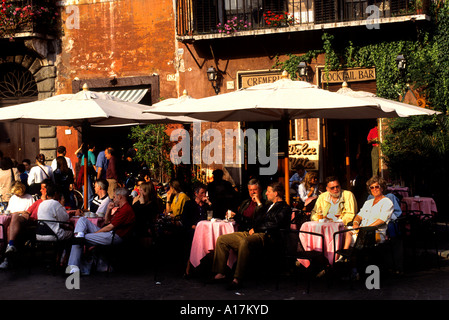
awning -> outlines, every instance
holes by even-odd
[[[104,93],[112,95],[125,101],[133,102],[135,103],[139,103],[145,95],[147,93],[148,89],[130,89],[128,90],[119,90],[107,91],[103,91]]]

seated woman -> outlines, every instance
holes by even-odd
[[[11,191],[12,196],[9,201],[8,206],[6,210],[12,212],[10,213],[17,212],[21,212],[26,210],[34,203],[35,199],[31,195],[26,193],[26,187],[23,183],[19,181],[15,181],[12,186]]]
[[[190,199],[187,194],[185,194],[181,188],[181,184],[176,180],[172,180],[169,184],[170,188],[167,194],[166,215],[170,215],[172,217],[176,218],[180,218],[183,212],[185,204]]]
[[[315,172],[307,172],[303,182],[299,185],[298,190],[298,195],[304,204],[304,212],[311,212],[318,196],[320,194],[318,186],[318,174]]]
[[[383,194],[387,189],[386,181],[383,178],[375,176],[368,180],[367,185],[374,198],[370,199],[366,201],[358,214],[354,217],[353,224],[353,228],[356,228],[370,226],[378,226],[376,233],[376,241],[381,242],[385,241],[386,235],[387,225],[391,218],[394,208],[393,202]],[[357,229],[346,233],[344,249],[348,249],[354,244],[357,237]]]

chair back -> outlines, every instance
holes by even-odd
[[[360,250],[366,248],[374,247],[376,244],[376,233],[377,227],[360,227],[359,229],[358,227],[358,232],[357,239],[354,245],[354,250]]]
[[[58,224],[61,226],[63,225],[67,227],[69,226],[73,226],[71,222],[62,221],[48,220],[38,220],[37,223],[35,231],[36,239],[37,240],[41,240],[37,238],[39,238],[43,239],[40,241],[60,241],[59,237],[49,225],[50,223],[53,224]]]

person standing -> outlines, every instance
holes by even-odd
[[[112,199],[114,195],[114,190],[117,188],[118,184],[118,178],[119,180],[117,166],[118,165],[117,160],[114,149],[110,147],[105,150],[105,156],[108,161],[108,164],[106,172],[106,179],[109,185],[108,188],[108,193],[110,198]]]
[[[105,155],[105,150],[101,150],[103,151],[100,151],[97,157],[96,163],[97,173],[97,180],[104,179],[106,179],[106,173],[108,165],[108,160]]]
[[[371,152],[372,170],[372,176],[377,176],[379,172],[379,141],[378,128],[377,123],[369,132],[368,136],[367,137],[368,144],[371,144],[372,148]]]
[[[11,193],[10,193],[12,185],[13,185],[14,181],[20,181],[20,176],[19,172],[17,168],[13,168],[13,163],[10,157],[3,157],[0,161],[0,189],[1,201],[2,201],[5,209],[11,196]]]
[[[39,194],[40,190],[40,184],[44,179],[49,179],[53,182],[55,182],[53,172],[51,166],[45,165],[45,158],[44,154],[38,154],[36,157],[36,165],[31,168],[29,173],[27,182],[28,182],[30,193],[32,195]]]
[[[68,168],[72,171],[74,176],[75,176],[75,171],[74,169],[70,158],[66,156],[66,147],[64,146],[58,146],[57,151],[56,149],[57,155],[57,157],[61,156],[65,158],[67,165]],[[56,171],[57,167],[58,169],[57,162],[57,158],[56,158],[52,160],[51,166],[53,171]]]

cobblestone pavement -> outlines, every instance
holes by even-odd
[[[380,277],[380,289],[368,289],[363,279],[355,282],[336,279],[330,286],[324,277],[312,279],[309,293],[306,292],[306,281],[302,276],[296,283],[293,277],[282,277],[277,288],[275,279],[264,277],[251,277],[239,291],[227,291],[224,284],[210,284],[201,273],[190,279],[183,278],[183,266],[166,260],[162,265],[156,279],[152,262],[144,262],[137,268],[109,273],[97,273],[80,277],[78,289],[68,289],[66,285],[67,275],[62,273],[52,274],[43,265],[27,264],[15,270],[1,270],[0,275],[0,300],[94,300],[98,301],[123,300],[138,300],[151,301],[152,307],[166,306],[165,302],[159,305],[156,301],[176,301],[177,308],[181,308],[183,303],[213,301],[243,302],[282,301],[339,300],[449,300],[449,260],[447,256],[449,245],[449,234],[441,233],[439,267],[435,254],[420,252],[414,262],[407,261],[408,267],[403,275],[399,276],[383,272]]]

